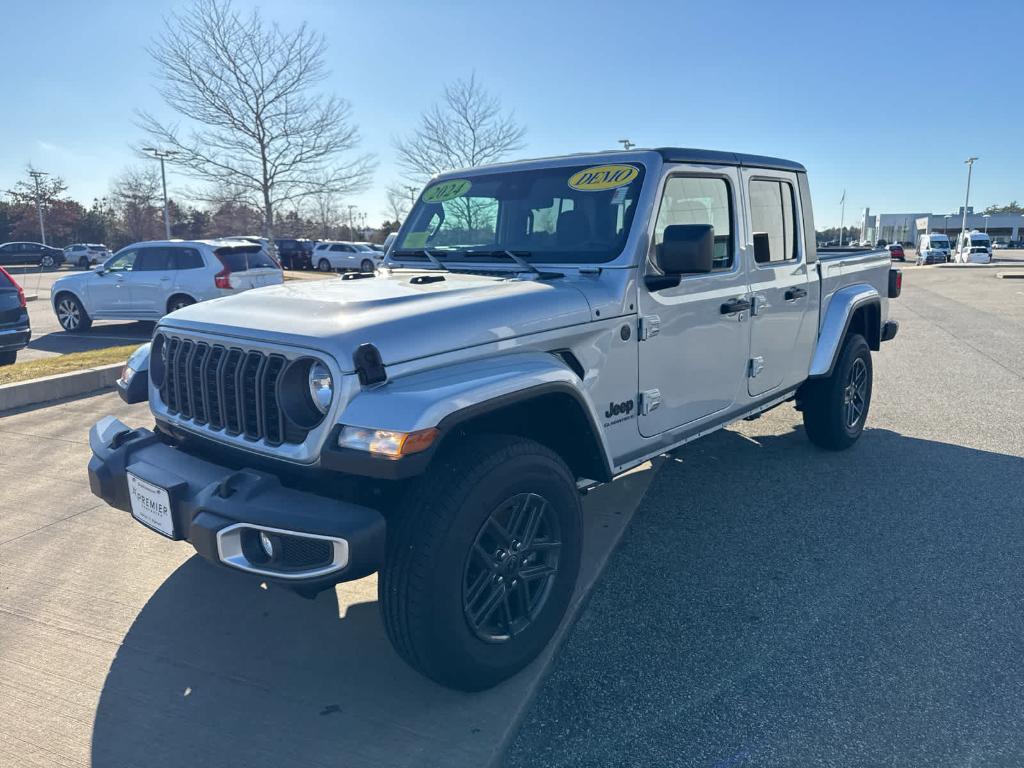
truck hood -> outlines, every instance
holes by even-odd
[[[501,276],[448,273],[435,282],[412,282],[427,277],[422,273],[396,272],[365,279],[295,280],[193,305],[166,316],[159,326],[216,335],[312,348],[332,354],[344,371],[352,371],[352,355],[361,343],[374,343],[386,365],[590,321],[590,306],[583,294],[566,279],[540,281]]]

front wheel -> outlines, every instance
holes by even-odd
[[[370,273],[374,272],[374,266],[371,260],[366,259],[362,261],[360,268],[362,273]]]
[[[853,445],[863,432],[871,400],[873,372],[869,346],[863,336],[851,333],[845,343],[831,375],[827,378],[808,381],[801,396],[805,429],[810,440],[820,447],[830,450],[843,450]]]
[[[90,266],[90,260],[84,256],[79,258],[78,264],[79,268],[84,269],[88,269]]]
[[[569,604],[579,569],[582,541],[581,506],[573,476],[562,460],[546,447],[526,438],[498,435],[466,437],[459,446],[440,455],[401,511],[389,520],[387,560],[379,579],[380,608],[387,634],[401,657],[423,674],[448,687],[469,691],[486,689],[515,674],[536,657],[552,638]]]
[[[76,297],[69,294],[64,294],[58,297],[56,305],[56,312],[58,320],[63,329],[70,332],[87,330],[91,326],[92,322],[81,303]]]

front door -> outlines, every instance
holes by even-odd
[[[639,347],[640,415],[638,421],[641,434],[647,438],[687,425],[694,426],[730,410],[741,396],[745,398],[744,383],[749,343],[749,312],[741,305],[748,300],[747,274],[739,245],[739,178],[737,169],[709,167],[700,173],[688,165],[686,170],[670,171],[664,182],[646,270],[648,275],[657,273],[652,259],[662,243],[666,226],[681,224],[711,224],[714,234],[715,259],[712,273],[683,276],[678,286],[653,291],[640,281],[638,302],[641,325]],[[739,308],[729,312],[731,301]]]
[[[127,279],[133,270],[138,251],[135,247],[121,251],[105,265],[103,273],[94,273],[87,287],[88,305],[87,310],[91,315],[116,316],[126,315],[130,308],[130,300]]]
[[[174,284],[175,273],[171,262],[173,247],[153,246],[140,249],[134,268],[129,279],[132,316],[143,318],[160,318],[166,313],[167,302]]]
[[[806,378],[813,341],[803,333],[806,321],[816,326],[817,313],[807,313],[817,295],[806,260],[796,177],[791,173],[744,168],[742,175],[749,201],[751,241],[747,250],[754,255],[749,273],[752,305],[750,329],[751,337],[748,390],[750,396],[754,397],[798,383]]]

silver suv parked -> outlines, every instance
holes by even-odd
[[[96,319],[154,320],[188,305],[214,298],[232,295],[257,287],[279,284],[283,281],[282,271],[260,245],[237,241],[184,241],[173,240],[135,243],[120,250],[93,271],[66,276],[57,280],[51,290],[52,306],[62,327],[69,331],[84,331]]]

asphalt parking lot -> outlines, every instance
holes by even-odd
[[[145,342],[152,336],[153,323],[143,322],[97,321],[88,331],[68,333],[61,328],[50,303],[50,290],[56,280],[66,275],[79,273],[83,270],[65,265],[61,269],[46,271],[28,267],[11,267],[7,269],[23,287],[27,295],[37,295],[36,300],[27,303],[32,329],[32,340],[29,347],[18,353],[18,362],[72,353]]]
[[[1024,601],[1021,576],[1024,551],[1024,280],[997,280],[993,269],[924,267],[907,269],[902,297],[892,308],[901,325],[899,336],[875,356],[875,387],[867,431],[855,447],[841,455],[821,452],[806,442],[798,414],[787,406],[676,451],[661,469],[556,661],[510,752],[508,766],[881,766],[1018,766],[1024,763]]]
[[[874,399],[865,437],[849,452],[829,455],[808,445],[797,415],[788,405],[680,449],[653,470],[607,487],[588,500],[587,571],[592,580],[644,490],[646,495],[561,649],[490,693],[459,695],[417,677],[390,651],[377,618],[373,578],[340,587],[310,602],[206,565],[185,545],[166,542],[90,496],[85,471],[87,426],[109,412],[134,425],[147,423],[146,409],[104,394],[0,417],[0,741],[0,766],[338,765],[487,765],[510,739],[509,766],[1020,765],[1024,760],[1024,607],[1020,573],[1024,558],[1024,423],[1017,415],[1024,405],[1024,281],[998,280],[992,268],[907,268],[903,297],[892,305],[901,333],[876,356]]]

